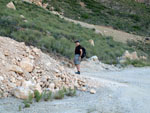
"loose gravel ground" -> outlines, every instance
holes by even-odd
[[[102,71],[94,70],[93,71],[89,69],[83,68],[82,70],[83,72],[81,76],[85,76],[96,80],[100,82],[101,86],[97,89],[97,93],[95,94],[91,94],[88,92],[82,92],[78,91],[77,96],[73,97],[66,97],[62,100],[55,100],[47,102],[42,101],[42,102],[37,103],[33,103],[30,108],[22,109],[22,111],[21,112],[17,111],[19,110],[19,105],[23,106],[22,101],[23,100],[16,99],[12,97],[12,98],[1,99],[0,102],[0,113],[146,113],[150,113],[150,67],[145,67],[147,68],[129,68],[118,71],[110,71],[106,70]]]

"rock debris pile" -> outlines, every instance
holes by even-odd
[[[68,88],[74,88],[81,89],[87,85],[86,82],[86,78],[80,77],[82,76],[75,75],[65,69],[64,68],[60,63],[48,55],[41,52],[41,50],[36,48],[32,46],[27,46],[22,42],[20,43],[8,38],[4,37],[0,37],[0,97],[6,97],[14,95],[18,98],[25,99],[27,98],[29,93],[33,93],[34,90],[39,90],[37,91],[42,92],[44,90],[50,90],[54,92],[57,91],[63,87]]]

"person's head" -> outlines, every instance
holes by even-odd
[[[75,45],[78,46],[80,45],[80,41],[78,39],[76,42],[75,40]]]

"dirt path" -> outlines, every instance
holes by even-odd
[[[52,13],[60,16],[60,18],[62,18],[70,22],[72,22],[76,24],[80,24],[83,28],[84,27],[92,29],[95,29],[95,32],[99,34],[101,34],[107,36],[112,36],[115,41],[117,41],[125,43],[128,41],[126,40],[132,40],[133,38],[133,40],[144,38],[141,36],[135,35],[127,33],[122,31],[116,30],[110,27],[101,26],[97,25],[90,24],[83,22],[75,20],[70,19],[65,17],[54,11],[52,11]]]

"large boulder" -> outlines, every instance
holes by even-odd
[[[42,3],[40,2],[35,2],[35,4],[41,7],[42,7]]]
[[[42,7],[45,9],[47,8],[48,4],[49,3],[44,3]]]
[[[41,50],[37,48],[33,48],[32,51],[37,55],[39,55],[41,51],[39,51]]]
[[[0,81],[3,81],[4,79],[4,77],[0,76]]]
[[[22,86],[15,88],[13,92],[14,96],[21,99],[27,99],[28,98],[30,94],[34,94],[35,89],[36,90],[40,92],[38,93],[42,93],[42,90],[40,85],[35,83],[31,81],[23,81],[22,84]]]
[[[35,85],[36,84],[30,81],[23,81],[22,83],[22,87],[30,89],[32,89]]]
[[[95,46],[94,40],[90,39],[89,42],[92,46]]]
[[[78,3],[82,6],[80,7],[85,7],[86,6],[84,2],[80,2]]]
[[[132,53],[131,54],[133,60],[138,60],[139,58],[136,51]]]
[[[123,55],[122,57],[125,58],[131,58],[131,56],[129,52],[129,51],[126,50]]]
[[[16,8],[13,2],[12,1],[10,2],[6,5],[8,9],[9,8],[15,10],[16,10]]]
[[[95,89],[91,89],[90,92],[91,94],[95,94],[96,92],[96,90]]]
[[[29,95],[35,93],[30,89],[22,87],[18,87],[16,88],[15,88],[13,93],[15,97],[19,98],[20,99],[28,99]]]
[[[23,70],[18,66],[16,65],[11,65],[9,70],[15,72],[19,74],[23,74]]]
[[[93,61],[99,61],[98,57],[97,56],[93,56],[88,60]]]
[[[139,59],[137,53],[137,52],[128,53],[130,52],[126,50],[123,56],[122,57],[122,58],[127,59],[134,60],[138,60]]]
[[[147,57],[145,56],[140,56],[140,59],[145,60],[147,60]]]
[[[42,93],[42,89],[40,85],[41,84],[36,84],[33,89],[39,91],[37,92]]]
[[[32,62],[29,58],[24,58],[20,63],[20,67],[26,71],[28,72],[32,72],[34,67],[33,63]]]
[[[124,54],[122,55],[123,56],[118,58],[119,62],[120,63],[124,63],[128,60],[126,59],[133,60],[141,60],[139,59],[143,60],[146,60],[148,58],[145,56],[138,56],[136,51],[135,51],[131,53],[128,53],[130,52],[126,50]]]
[[[24,15],[20,15],[21,18],[24,19],[25,19]]]
[[[49,87],[51,91],[54,91],[55,85],[54,83],[50,83]]]
[[[23,81],[22,86],[23,87],[29,89],[33,91],[37,90],[38,91],[41,93],[42,93],[42,90],[40,84],[37,83],[37,84],[31,81]]]

